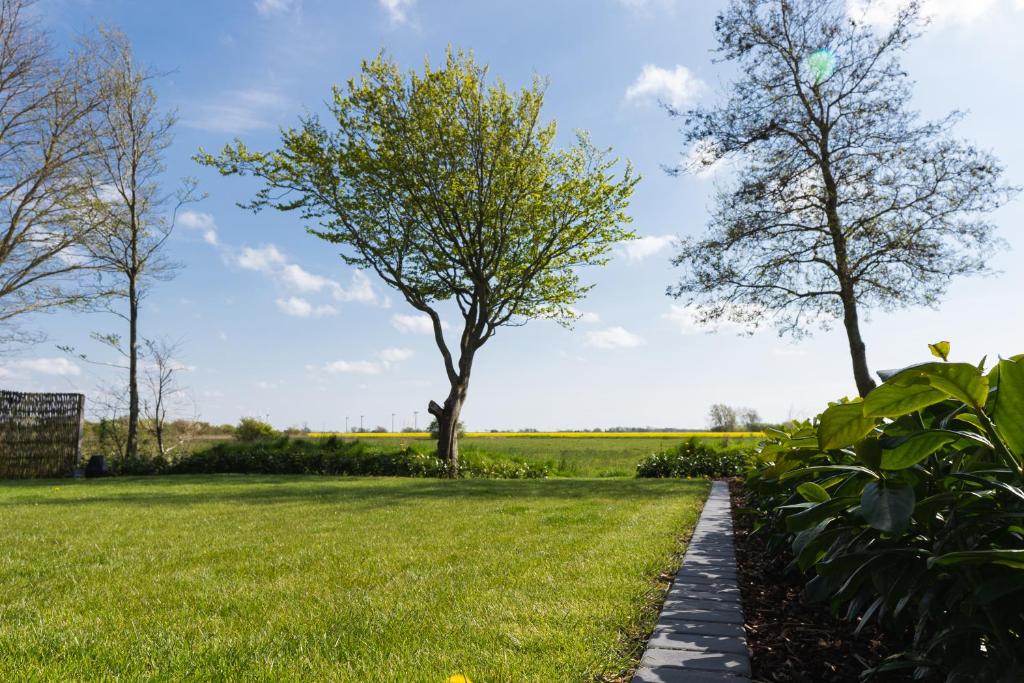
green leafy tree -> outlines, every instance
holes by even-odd
[[[256,418],[250,417],[243,417],[234,431],[234,435],[237,440],[244,442],[253,442],[271,438],[277,434],[271,425]]]
[[[313,116],[302,119],[300,127],[283,130],[281,148],[269,153],[252,152],[238,140],[216,157],[201,151],[198,160],[227,174],[251,175],[266,181],[248,208],[296,211],[312,225],[308,232],[342,248],[341,256],[348,264],[372,271],[430,319],[451,389],[442,404],[431,401],[427,409],[439,422],[438,453],[452,471],[458,466],[457,428],[477,351],[502,327],[544,317],[568,323],[575,317],[572,307],[591,287],[580,281],[580,267],[607,263],[612,245],[632,237],[625,210],[637,180],[628,164],[621,177],[612,170],[618,162],[579,133],[575,145],[561,151],[554,148],[555,124],[540,122],[545,85],[539,80],[514,93],[501,81],[489,81],[486,68],[477,64],[472,55],[449,50],[443,66],[405,74],[384,55],[363,63],[360,77],[333,91],[330,125]],[[441,305],[457,306],[463,325],[452,345],[444,338]]]
[[[847,14],[847,4],[834,0],[732,0],[716,21],[719,57],[737,67],[738,77],[718,105],[682,112],[685,138],[696,153],[696,169],[729,157],[736,163],[736,179],[719,191],[706,235],[684,241],[675,261],[684,272],[669,294],[687,298],[704,323],[727,319],[753,327],[769,319],[784,333],[805,334],[811,324],[841,320],[846,331],[855,382],[862,396],[874,387],[860,324],[864,310],[938,304],[953,276],[987,272],[986,258],[999,243],[985,214],[1000,206],[1013,192],[1001,182],[1002,168],[991,154],[953,136],[959,111],[935,121],[922,121],[911,107],[911,82],[899,59],[921,30],[920,7],[910,1],[884,33]]]

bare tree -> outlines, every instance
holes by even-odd
[[[730,406],[723,404],[713,404],[709,411],[709,416],[710,430],[717,431],[731,432],[737,429],[738,418],[736,410]]]
[[[95,225],[80,218],[89,199],[95,153],[91,119],[100,100],[84,57],[74,55],[58,61],[48,41],[28,20],[28,0],[0,0],[0,342],[29,338],[17,325],[20,316],[64,306],[85,304],[104,294],[96,279],[84,278],[95,265],[79,246]]]
[[[743,428],[749,431],[753,431],[759,428],[762,423],[760,416],[757,410],[747,407],[743,407],[736,410],[738,422]]]
[[[145,339],[144,344],[144,354],[148,362],[144,373],[144,383],[148,391],[148,397],[143,402],[143,409],[146,419],[146,423],[156,442],[157,452],[160,456],[166,456],[169,450],[165,445],[167,420],[169,412],[173,414],[176,407],[180,407],[183,390],[178,381],[179,375],[183,367],[175,358],[180,348],[180,342]],[[179,440],[187,437],[187,432],[178,433]]]
[[[108,279],[116,284],[117,298],[125,303],[123,308],[112,304],[107,309],[128,323],[127,359],[128,373],[128,428],[125,456],[131,458],[137,455],[140,406],[138,376],[140,350],[139,319],[140,306],[152,283],[172,278],[177,265],[166,258],[164,247],[173,230],[175,214],[182,203],[191,200],[195,184],[189,180],[178,193],[167,194],[161,186],[164,153],[171,143],[175,115],[158,111],[156,94],[151,85],[154,74],[134,62],[130,44],[124,35],[115,31],[101,30],[102,41],[93,46],[97,68],[97,77],[104,95],[98,114],[96,146],[100,161],[93,185],[93,221],[102,228],[88,241],[90,255],[100,263]]]
[[[961,116],[957,111],[938,121],[921,122],[910,106],[911,83],[899,59],[921,29],[917,2],[909,3],[882,34],[847,14],[847,4],[836,0],[733,0],[716,21],[720,59],[735,63],[739,76],[719,106],[672,113],[685,119],[685,140],[695,147],[698,168],[730,156],[737,164],[736,180],[720,191],[706,236],[684,241],[674,263],[685,272],[669,294],[688,298],[705,324],[725,318],[754,326],[771,318],[782,333],[805,334],[810,324],[843,320],[857,388],[862,395],[874,388],[860,326],[862,311],[938,304],[953,276],[985,273],[987,257],[998,244],[993,225],[980,216],[1005,202],[1014,190],[1001,184],[1002,168],[991,154],[953,137],[952,128]]]

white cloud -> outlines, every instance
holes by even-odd
[[[381,351],[377,354],[380,359],[386,363],[396,363],[405,361],[412,357],[414,353],[411,349],[403,348],[389,348]]]
[[[209,213],[187,210],[178,215],[178,223],[188,230],[193,230],[200,231],[205,242],[213,246],[219,246],[219,241],[215,221],[213,216]]]
[[[281,116],[287,112],[291,105],[291,101],[277,92],[259,89],[225,91],[213,101],[194,105],[191,113],[184,117],[182,123],[187,126],[210,132],[241,134],[261,129],[273,127]]]
[[[362,270],[355,270],[352,274],[349,286],[346,288],[338,286],[337,283],[332,283],[332,292],[335,298],[340,301],[354,301],[364,303],[376,303],[378,299],[368,276]]]
[[[299,8],[301,4],[301,0],[255,0],[253,4],[259,15],[266,17],[290,12]]]
[[[268,390],[278,388],[276,383],[259,380],[261,381],[255,381],[254,386],[257,388],[263,390]]]
[[[433,325],[430,317],[425,314],[415,314],[411,315],[401,314],[396,314],[392,316],[392,325],[400,332],[406,334],[433,334]],[[448,324],[442,320],[442,330],[448,329]]]
[[[600,316],[596,312],[584,311],[570,307],[571,312],[576,316],[576,321],[580,323],[589,324],[600,322]]]
[[[381,364],[368,361],[349,361],[339,360],[327,364],[323,369],[329,373],[336,373],[357,374],[372,375],[379,374],[383,369]]]
[[[287,299],[277,299],[276,304],[279,310],[287,315],[298,317],[322,317],[335,315],[337,311],[334,307],[327,305],[315,306],[303,298],[295,297],[290,297]]]
[[[333,374],[343,373],[348,374],[376,375],[393,368],[395,364],[405,361],[413,357],[414,353],[411,349],[403,348],[386,348],[376,353],[377,361],[362,360],[356,361],[339,360],[327,364],[322,368],[325,372]],[[307,370],[312,370],[312,366],[307,366]]]
[[[684,66],[678,64],[673,71],[651,64],[643,65],[641,73],[627,89],[625,95],[626,101],[648,101],[656,99],[666,103],[677,109],[682,107],[707,89],[705,83]]]
[[[276,268],[286,263],[286,257],[272,244],[258,248],[243,247],[236,259],[237,264],[244,269],[253,270],[267,274],[273,274]]]
[[[380,7],[385,10],[391,23],[397,25],[407,23],[410,19],[409,11],[415,6],[417,0],[378,0]]]
[[[370,280],[364,272],[357,270],[352,273],[349,287],[344,286],[332,279],[312,273],[294,263],[274,245],[270,244],[258,248],[244,247],[235,257],[235,263],[242,268],[259,272],[272,277],[284,286],[303,293],[327,291],[336,301],[368,303],[378,303],[378,298]]]
[[[668,10],[674,9],[676,4],[676,0],[618,0],[619,4],[631,10],[640,11],[652,9],[656,7]]]
[[[661,236],[647,236],[634,240],[624,242],[620,244],[620,250],[629,262],[638,262],[648,257],[655,255],[670,246],[674,242],[675,237],[671,235],[663,235]]]
[[[950,24],[963,25],[972,23],[998,6],[998,0],[921,0],[921,14],[937,25]],[[846,0],[847,15],[853,19],[884,29],[889,28],[899,11],[909,4],[908,0]],[[1022,0],[1016,0],[1017,9],[1024,7]]]
[[[595,348],[607,349],[634,348],[645,344],[645,341],[639,336],[619,326],[616,326],[597,331],[592,331],[587,333],[587,344]]]
[[[81,374],[81,368],[66,358],[60,357],[45,357],[43,358],[26,359],[12,363],[11,367],[34,373],[59,376],[77,376]]]

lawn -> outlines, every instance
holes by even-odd
[[[566,477],[602,477],[635,476],[637,462],[649,454],[676,445],[685,439],[679,435],[652,437],[639,436],[621,437],[589,436],[583,437],[510,436],[465,436],[458,441],[462,453],[481,453],[493,458],[508,456],[532,462],[551,464],[551,476]],[[702,441],[714,446],[738,447],[756,445],[758,438],[701,438]],[[429,438],[418,437],[400,440],[426,452],[431,451],[437,444]],[[360,435],[360,441],[392,449],[396,444],[397,436],[374,438]]]
[[[474,681],[581,681],[598,679],[628,669],[639,637],[653,624],[659,573],[672,567],[685,535],[696,521],[708,484],[699,481],[586,479],[525,481],[221,476],[175,476],[88,481],[4,482],[0,486],[0,680],[138,679],[396,681],[439,681],[460,672]]]

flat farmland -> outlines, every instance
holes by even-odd
[[[477,454],[493,459],[512,458],[550,465],[552,477],[629,477],[635,474],[637,461],[649,454],[671,447],[692,436],[714,447],[753,447],[760,439],[748,432],[723,437],[706,432],[684,433],[652,433],[637,432],[614,434],[587,433],[537,434],[520,433],[508,434],[470,433],[459,439],[460,453]],[[425,433],[381,435],[377,434],[337,435],[342,438],[354,439],[385,448],[393,448],[399,443],[405,443],[427,453],[434,448],[434,441]]]

